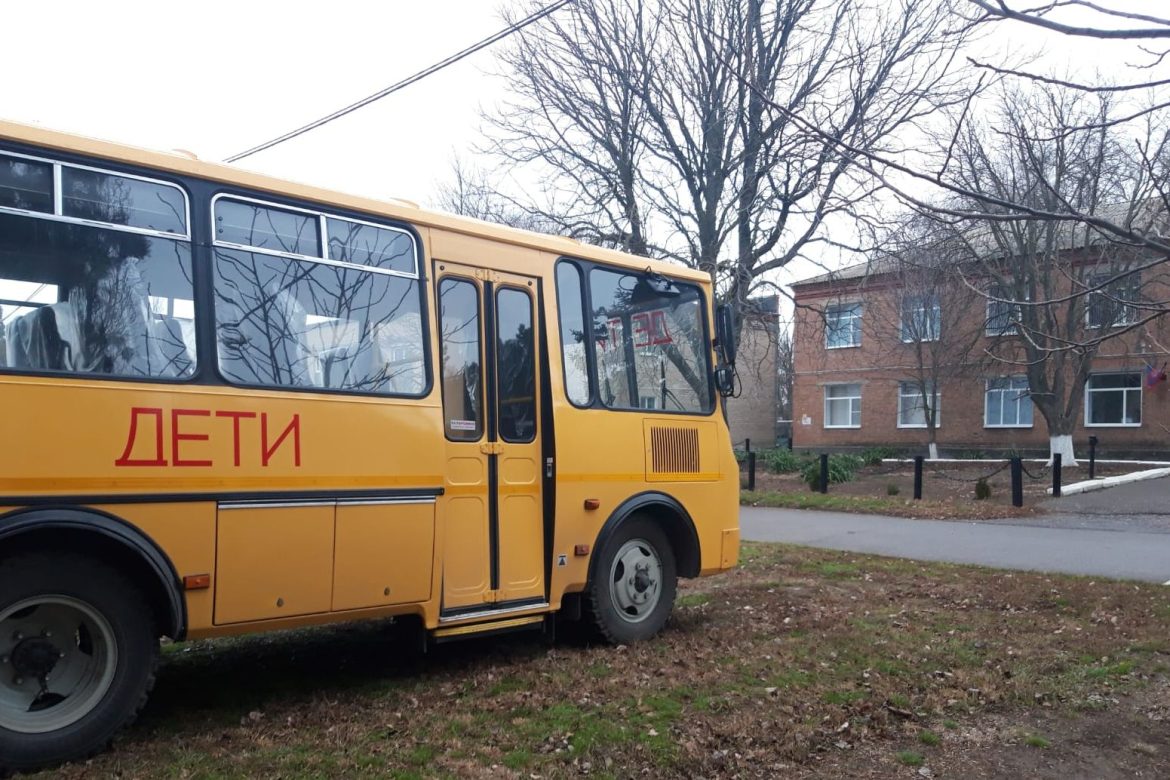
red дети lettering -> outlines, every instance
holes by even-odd
[[[269,448],[268,443],[268,413],[261,413],[262,466],[268,467],[272,456],[290,434],[293,433],[294,457],[294,465],[298,468],[301,464],[299,414],[294,414],[289,424]]]
[[[113,464],[118,467],[133,466],[147,466],[152,467],[168,465],[164,457],[164,436],[163,409],[157,408],[133,407],[130,411],[130,426],[125,449],[122,454]],[[135,448],[139,415],[152,415],[155,419],[155,455],[153,459],[132,458],[131,455]]]

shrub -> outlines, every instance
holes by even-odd
[[[863,464],[862,459],[855,455],[842,454],[829,456],[828,470],[829,484],[836,484],[851,481]],[[820,466],[819,457],[806,464],[801,471],[801,479],[808,485],[810,490],[818,490],[820,481]]]
[[[733,449],[734,457],[738,463],[744,463],[747,459],[747,452],[743,450],[737,448]]]
[[[990,498],[992,492],[990,487],[985,478],[981,478],[976,482],[975,489],[975,500],[985,500]]]
[[[810,457],[806,455],[799,455],[787,449],[773,449],[762,454],[762,461],[772,473],[790,473],[802,471],[810,461]]]
[[[901,454],[901,450],[888,446],[876,446],[867,448],[862,451],[860,456],[865,465],[879,465],[884,459],[896,457]]]
[[[900,493],[900,489],[897,484],[893,483],[889,483],[886,487],[886,491],[888,496],[895,496]]]

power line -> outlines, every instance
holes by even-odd
[[[226,158],[225,162],[232,163],[297,137],[389,95],[434,73],[518,31],[554,12],[574,0],[558,0],[513,24],[512,24],[489,37],[384,89],[312,122],[254,147]]]

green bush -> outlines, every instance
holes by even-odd
[[[841,454],[837,455],[829,455],[828,474],[830,484],[837,484],[851,481],[863,464],[862,459],[856,455]],[[819,457],[806,464],[801,471],[801,479],[808,485],[810,490],[818,490],[820,482],[820,466]]]
[[[747,451],[736,448],[732,450],[737,463],[742,463],[746,462],[747,458]]]
[[[888,446],[876,446],[867,448],[862,451],[860,456],[865,465],[880,465],[883,459],[898,457],[901,453],[900,449]]]
[[[897,484],[893,483],[888,483],[886,489],[888,496],[895,496],[900,493],[900,489]]]
[[[975,500],[985,500],[990,498],[992,492],[990,486],[985,479],[981,478],[976,482],[975,489]]]
[[[802,454],[799,455],[788,449],[774,449],[761,453],[762,462],[768,470],[774,473],[792,473],[802,471],[810,461],[810,456]]]

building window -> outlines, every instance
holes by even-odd
[[[907,343],[938,340],[941,328],[941,310],[938,297],[932,294],[907,296],[903,299],[901,309],[901,340]]]
[[[898,428],[908,428],[927,427],[927,410],[926,395],[930,396],[929,408],[934,411],[934,422],[936,429],[940,425],[939,402],[939,393],[934,381],[927,381],[925,385],[925,394],[921,385],[916,382],[903,382],[899,384],[898,411],[897,424]]]
[[[1086,383],[1085,396],[1085,426],[1141,426],[1142,386],[1141,374],[1136,372],[1127,373],[1099,374],[1090,377]]]
[[[861,342],[861,303],[839,304],[831,305],[826,308],[826,347],[830,349],[859,346]]]
[[[1086,283],[1095,292],[1090,292],[1086,304],[1086,323],[1089,328],[1106,328],[1132,324],[1138,321],[1139,309],[1132,305],[1140,300],[1141,285],[1140,274],[1134,273],[1118,278],[1116,273],[1102,273],[1091,276]]]
[[[861,423],[861,384],[850,384],[828,385],[824,387],[824,428],[859,428]]]
[[[990,428],[1005,427],[1033,427],[1033,405],[1028,394],[1029,388],[1027,378],[1022,376],[992,379],[987,381],[985,397],[985,414],[984,427]]]
[[[1020,305],[1012,301],[1012,293],[998,285],[994,285],[987,290],[987,297],[985,332],[989,336],[1000,336],[1018,333],[1017,323],[1021,320],[1022,311]]]

